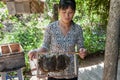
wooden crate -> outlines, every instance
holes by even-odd
[[[25,14],[36,13],[43,13],[44,11],[44,2],[43,1],[35,0],[6,0],[7,7],[9,12],[9,14],[13,15],[18,14],[22,14],[27,13]],[[38,3],[38,1],[39,1],[39,2]]]
[[[20,44],[16,43],[12,43],[14,44],[8,44],[0,45],[0,55],[1,53],[0,58],[0,72],[9,71],[18,69],[24,67],[25,65],[24,53],[22,48]]]

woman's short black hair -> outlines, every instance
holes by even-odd
[[[60,0],[59,3],[59,9],[68,9],[66,8],[71,7],[71,9],[75,11],[76,9],[76,4],[75,0]]]

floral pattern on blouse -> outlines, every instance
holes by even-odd
[[[83,35],[82,28],[78,25],[73,22],[72,21],[71,27],[67,34],[65,36],[62,32],[59,25],[59,21],[56,21],[52,23],[48,25],[48,26],[45,32],[44,37],[43,43],[42,47],[46,48],[46,49],[50,51],[48,52],[58,52],[56,53],[61,52],[74,52],[76,51],[75,47],[77,47],[77,51],[81,48],[83,48],[84,47],[83,42]],[[70,58],[71,61],[69,66],[68,67],[68,68],[63,71],[59,72],[52,72],[48,74],[51,76],[61,76],[61,78],[72,78],[76,76],[75,73],[75,68],[74,68],[75,66],[78,72],[78,60],[74,58],[76,56],[72,54],[69,54]],[[76,61],[77,65],[76,67],[74,64],[74,60]],[[70,76],[65,76],[65,75],[69,75]]]

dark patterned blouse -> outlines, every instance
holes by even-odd
[[[56,21],[52,23],[48,25],[48,26],[45,32],[43,43],[42,47],[47,48],[45,49],[49,50],[49,52],[74,52],[77,50],[78,51],[79,49],[84,47],[83,42],[83,35],[82,28],[78,25],[73,22],[72,22],[70,31],[66,34],[68,35],[64,35],[61,30],[59,25],[59,21]],[[53,72],[49,73],[50,76],[54,76],[60,78],[72,78],[76,76],[77,76],[78,66],[78,60],[75,58],[76,56],[72,54],[69,54],[70,58],[71,61],[69,66],[68,67],[68,68],[63,71],[59,72]],[[76,62],[77,66],[75,64]]]

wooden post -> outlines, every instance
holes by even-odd
[[[2,80],[6,80],[6,72],[2,72],[4,73],[1,73],[1,76]]]
[[[17,70],[17,75],[19,80],[24,80],[23,74],[22,73],[22,69],[18,69],[20,70]]]
[[[18,78],[18,80],[24,80],[24,78],[22,73],[22,68],[17,70],[17,71],[10,71],[10,72],[9,71],[8,72],[2,72],[0,73],[1,75],[2,80],[8,80],[9,79],[9,80],[12,80],[13,78],[12,77],[14,77],[14,80],[15,78]],[[17,76],[11,76],[11,75],[9,75],[10,77],[9,78],[5,76],[8,76],[8,73],[10,73],[10,72],[17,72]],[[11,79],[12,78],[12,79]]]
[[[119,39],[119,34],[120,30],[119,32],[120,26],[120,0],[111,0],[110,5],[109,19],[107,29],[107,36],[106,43],[105,52],[105,56],[104,67],[103,80],[117,80],[117,70],[118,62],[119,46],[118,47]]]
[[[52,22],[56,21],[57,19],[58,21],[58,4],[54,4],[53,7],[53,13]]]

